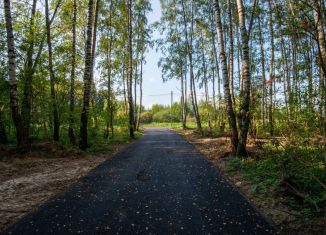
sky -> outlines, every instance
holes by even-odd
[[[155,45],[154,48],[149,50],[146,55],[146,64],[144,65],[143,84],[143,104],[147,110],[149,108],[154,104],[170,105],[171,101],[171,90],[173,93],[173,101],[176,102],[180,100],[180,82],[176,79],[163,82],[161,68],[158,67],[159,58],[163,56],[160,51],[156,51]],[[153,11],[148,14],[148,20],[150,24],[160,20],[161,14],[161,8],[159,0],[151,0],[152,7]],[[154,31],[152,39],[156,39],[162,37],[158,31]],[[201,95],[203,91],[201,91],[197,86],[197,94]]]
[[[174,100],[180,99],[180,97],[177,97],[176,93],[180,93],[179,92],[176,87],[179,85],[177,80],[172,80],[164,83],[162,80],[162,75],[161,68],[158,67],[159,60],[162,55],[160,51],[156,51],[155,45],[154,48],[149,50],[146,55],[146,64],[144,65],[143,84],[143,103],[146,108],[150,108],[153,104],[157,104],[169,105],[171,101],[170,94],[172,90],[174,93]],[[150,24],[160,20],[161,14],[161,9],[159,0],[151,0],[153,11],[148,14],[148,20]],[[162,37],[158,31],[154,31],[152,39],[156,39]]]

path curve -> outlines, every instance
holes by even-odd
[[[143,136],[111,159],[102,164],[67,190],[43,205],[6,230],[3,234],[160,234],[165,235],[174,234],[275,234],[273,227],[250,204],[234,187],[230,185],[202,155],[196,151],[194,147],[177,134],[165,128],[149,128]]]

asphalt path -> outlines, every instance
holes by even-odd
[[[143,136],[113,157],[102,164],[69,188],[26,216],[2,233],[5,234],[130,234],[199,234],[275,234],[276,232],[268,221],[222,176],[218,172],[194,147],[177,134],[167,129],[161,128],[152,128],[146,130]]]

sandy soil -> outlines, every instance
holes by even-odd
[[[177,129],[175,131],[187,139],[190,143],[194,145],[198,151],[202,153],[231,183],[241,191],[248,199],[254,205],[279,228],[282,234],[300,234],[304,235],[309,234],[325,234],[326,228],[326,222],[325,218],[304,219],[296,217],[289,207],[284,204],[284,200],[281,196],[269,195],[259,195],[252,190],[254,184],[238,174],[227,172],[225,170],[229,163],[229,155],[231,151],[230,142],[230,138],[226,137],[220,137],[216,138],[208,137],[200,138],[195,135],[193,130],[183,130]],[[258,156],[264,153],[256,146],[249,143],[247,148],[250,154],[254,157],[260,157]],[[264,142],[267,140],[260,140]]]
[[[125,147],[125,144],[119,144],[113,147],[114,151],[107,154],[101,154],[93,156],[81,155],[77,156],[76,153],[69,157],[65,156],[66,157],[46,158],[38,153],[34,155],[32,151],[28,157],[20,158],[15,157],[9,160],[0,160],[0,231],[16,221],[32,210],[36,208],[53,196],[67,188],[71,184],[76,181],[81,177],[85,175],[91,170],[110,157],[116,152]]]

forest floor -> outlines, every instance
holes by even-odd
[[[56,144],[49,142],[33,145],[31,150],[27,153],[17,153],[14,149],[9,151],[4,149],[0,150],[0,231],[17,221],[30,211],[36,208],[55,195],[63,191],[70,185],[86,174],[100,164],[111,157],[127,145],[127,142],[120,142],[106,144],[110,147],[105,149],[101,146],[102,150],[107,150],[100,153],[99,149],[93,149],[88,154],[75,149],[68,149],[60,144]]]
[[[275,185],[282,184],[282,179],[278,179],[277,175],[274,183],[271,175],[278,170],[273,170],[273,166],[268,166],[256,163],[260,159],[264,159],[265,156],[273,152],[268,153],[261,147],[262,143],[267,143],[271,141],[267,139],[257,139],[255,141],[249,141],[248,150],[249,156],[247,165],[238,163],[242,160],[236,160],[230,156],[231,152],[230,141],[230,137],[221,135],[213,136],[199,134],[193,129],[183,130],[180,128],[172,128],[179,134],[188,140],[200,152],[236,187],[267,217],[271,219],[280,230],[282,234],[325,234],[326,228],[326,215],[325,208],[321,208],[321,212],[307,215],[301,212],[308,209],[304,207],[302,202],[290,200],[284,192],[284,188],[280,189]],[[316,185],[325,187],[324,183],[320,182]],[[247,167],[251,164],[255,164],[259,167]],[[295,210],[291,203],[298,207]],[[322,197],[325,197],[326,188],[324,192]],[[322,144],[320,139],[317,143]],[[325,178],[325,170],[323,175]],[[319,154],[325,154],[325,152]]]

